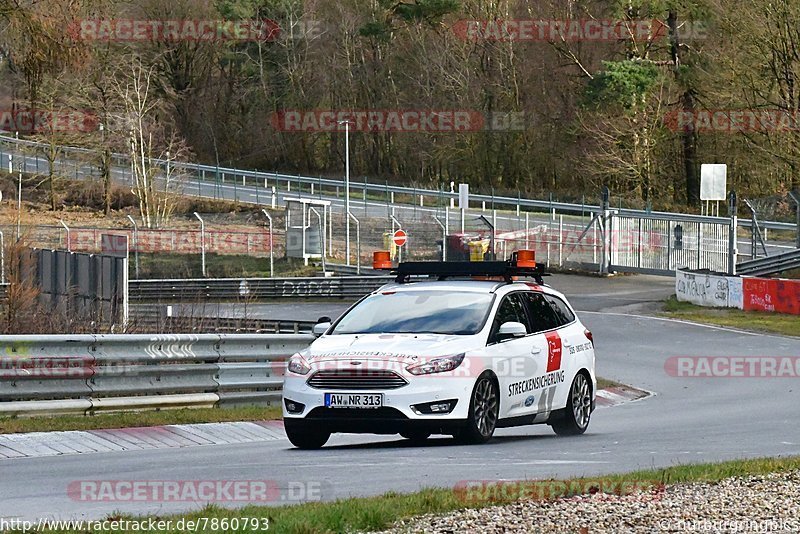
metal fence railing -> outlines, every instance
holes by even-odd
[[[602,272],[612,268],[672,275],[676,267],[730,271],[729,258],[735,258],[736,250],[722,251],[732,221],[739,227],[751,227],[755,221],[745,218],[700,216],[610,207],[607,197],[601,205],[471,193],[469,208],[462,211],[455,208],[457,192],[393,185],[354,179],[350,181],[350,217],[345,211],[343,182],[339,179],[281,174],[154,159],[151,164],[182,178],[181,193],[205,198],[223,199],[260,206],[281,206],[287,197],[323,198],[331,202],[330,223],[325,241],[328,258],[344,259],[348,265],[367,264],[373,250],[390,248],[388,236],[399,227],[406,231],[409,239],[401,254],[405,260],[437,259],[448,255],[448,236],[459,234],[463,241],[459,254],[470,255],[469,242],[486,242],[486,234],[493,226],[497,257],[504,257],[523,243],[536,250],[537,258],[551,266],[571,267],[575,265]],[[24,172],[44,172],[48,164],[42,153],[43,144],[0,135],[0,164]],[[96,178],[96,151],[74,147],[62,147],[54,166],[60,175],[82,179]],[[223,239],[217,247],[221,251],[261,252],[266,247],[263,226],[259,235]],[[115,154],[113,177],[120,183],[131,184],[130,168],[126,155]],[[781,221],[758,221],[761,229],[798,232],[797,224]],[[191,231],[180,237],[171,234],[170,240],[184,241],[183,250],[191,250],[197,239]],[[345,231],[348,218],[359,228],[348,236]],[[770,249],[770,254],[783,250],[786,244],[777,244]],[[276,237],[272,245],[279,246],[280,235]],[[95,237],[87,235],[84,241],[89,242]],[[177,244],[170,250],[182,250]]]
[[[183,194],[209,198],[223,198],[223,190],[230,194],[230,198],[241,202],[268,205],[273,201],[273,193],[290,192],[295,195],[300,194],[333,196],[340,199],[343,194],[342,179],[336,179],[257,171],[191,163],[152,159],[151,164],[165,170],[169,166],[173,174],[187,177],[183,187]],[[352,179],[350,183],[353,212],[359,207],[358,196],[362,197],[364,206],[385,205],[384,211],[394,208],[410,209],[452,206],[459,194],[454,191],[392,185]],[[553,213],[591,214],[600,212],[603,206],[584,203],[572,203],[495,195],[471,194],[470,199],[476,206],[481,205],[500,210],[532,210]],[[0,161],[5,169],[9,162],[8,155],[18,159],[11,167],[27,172],[44,173],[48,164],[41,151],[48,144],[0,135]],[[63,146],[56,160],[57,171],[65,177],[84,178],[96,177],[98,173],[95,163],[98,152],[90,149]],[[127,155],[114,153],[112,162],[119,180],[130,184],[130,167]],[[620,208],[616,212],[626,216],[652,215],[668,218],[675,214],[664,212]],[[774,221],[763,221],[762,226],[769,229],[794,231],[797,227],[793,223]],[[739,221],[740,226],[748,227],[752,221],[744,219]]]
[[[673,273],[676,269],[707,270],[718,272],[726,272],[729,264],[729,245],[730,223],[706,222],[690,217],[679,219],[668,219],[638,216],[634,217],[617,215],[612,218],[610,232],[611,270],[663,273]]]
[[[308,346],[314,339],[312,335],[239,334],[123,335],[66,335],[0,336],[0,415],[21,415],[79,413],[182,407],[206,407],[241,404],[274,405],[279,404],[285,361],[294,353]]]
[[[299,334],[311,334],[315,321],[268,319],[264,319],[242,316],[232,313],[228,316],[218,313],[212,313],[204,309],[175,310],[172,306],[162,305],[141,304],[131,307],[128,324],[126,329],[128,333],[148,333],[171,334],[198,333]]]
[[[394,278],[391,277],[366,276],[362,277],[328,277],[262,278],[187,279],[153,280],[129,280],[129,295],[132,303],[140,302],[165,303],[178,302],[191,304],[212,301],[236,300],[249,302],[266,301],[283,298],[357,299],[377,289]]]

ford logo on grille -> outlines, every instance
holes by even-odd
[[[351,361],[350,364],[354,366],[357,366],[362,364],[362,362],[358,361]]]
[[[525,399],[524,404],[525,407],[529,407],[534,404],[535,398],[534,396],[530,396]]]

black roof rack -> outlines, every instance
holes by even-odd
[[[542,277],[547,275],[544,271],[544,265],[539,263],[534,267],[518,267],[514,261],[482,261],[476,262],[460,261],[458,262],[403,262],[390,272],[396,276],[395,281],[400,284],[407,282],[410,276],[425,276],[436,277],[440,280],[456,277],[489,276],[503,277],[506,283],[512,283],[514,276],[526,276],[531,277],[539,284],[544,284]]]

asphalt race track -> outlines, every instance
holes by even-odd
[[[586,436],[558,439],[546,425],[499,430],[491,443],[481,446],[457,446],[448,438],[431,439],[426,446],[414,446],[397,437],[336,435],[322,451],[293,450],[286,439],[230,446],[199,446],[190,448],[0,460],[0,517],[98,518],[115,511],[162,514],[190,509],[200,505],[183,502],[72,502],[66,492],[71,481],[92,480],[276,480],[283,489],[296,482],[317,483],[324,499],[377,494],[389,491],[409,492],[430,486],[451,487],[460,481],[585,476],[646,468],[751,457],[800,454],[800,427],[797,422],[800,388],[796,378],[675,378],[665,372],[665,361],[672,356],[800,356],[800,339],[753,334],[637,315],[636,311],[668,292],[671,279],[636,278],[607,281],[568,277],[553,277],[554,287],[566,283],[577,293],[571,299],[595,337],[598,375],[631,384],[655,393],[653,397],[619,406],[597,409]]]

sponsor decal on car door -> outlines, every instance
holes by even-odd
[[[546,370],[548,373],[559,370],[561,367],[562,351],[562,340],[557,331],[551,331],[545,333],[548,346],[548,357]]]

